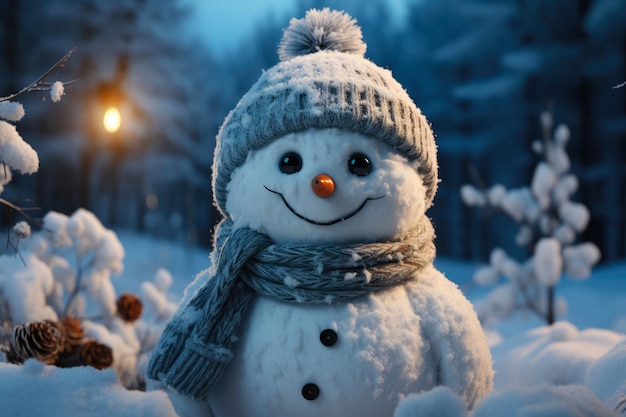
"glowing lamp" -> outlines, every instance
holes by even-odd
[[[121,115],[118,109],[114,107],[110,107],[105,111],[103,119],[103,124],[106,131],[110,133],[114,133],[118,131],[120,127],[121,123]]]

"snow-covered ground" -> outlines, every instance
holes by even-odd
[[[557,289],[558,295],[566,299],[569,306],[567,314],[552,328],[544,327],[534,316],[521,314],[500,324],[490,335],[496,373],[496,391],[474,409],[474,416],[509,415],[541,416],[558,415],[584,415],[601,416],[620,415],[626,395],[626,343],[620,342],[626,329],[626,263],[596,267],[590,280],[582,282],[562,280]],[[98,371],[92,368],[60,369],[31,360],[21,367],[0,363],[0,403],[3,415],[55,416],[176,416],[173,409],[164,393],[128,391],[119,384],[114,370]],[[167,294],[172,301],[179,299],[194,275],[209,266],[209,250],[153,239],[130,232],[117,231],[126,253],[124,273],[112,280],[118,293],[128,291],[140,293],[142,282],[152,280],[159,268],[167,268],[175,279]],[[396,417],[427,415],[458,416],[464,413],[450,390],[438,389],[430,393],[407,398],[396,413]],[[476,264],[438,258],[435,265],[458,284],[472,301],[479,299],[486,289],[470,285]],[[616,349],[605,355],[616,344]]]

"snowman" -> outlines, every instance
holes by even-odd
[[[224,218],[216,230],[212,266],[192,282],[178,311],[166,327],[147,368],[151,388],[166,388],[179,415],[227,417],[330,417],[365,416],[390,417],[404,397],[445,385],[464,399],[469,409],[492,388],[492,363],[486,340],[470,302],[434,266],[434,230],[425,212],[432,204],[438,182],[435,141],[428,122],[391,73],[367,60],[359,26],[346,13],[325,9],[309,11],[303,19],[292,19],[279,46],[280,63],[266,71],[228,115],[217,136],[213,170],[214,199]]]

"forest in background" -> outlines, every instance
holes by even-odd
[[[0,7],[0,97],[19,90],[75,46],[78,50],[58,76],[59,80],[79,79],[57,105],[35,93],[21,99],[28,111],[18,126],[21,134],[40,154],[41,168],[35,176],[17,176],[2,194],[4,199],[41,207],[41,215],[53,210],[69,214],[82,206],[94,212],[107,227],[143,230],[158,236],[208,245],[218,214],[212,206],[210,177],[214,139],[222,120],[263,71],[278,62],[276,47],[291,16],[261,16],[252,34],[231,51],[221,55],[182,36],[188,10],[173,0],[79,0],[6,0]],[[474,211],[464,205],[459,190],[463,184],[519,186],[528,183],[535,162],[530,143],[542,135],[538,116],[548,107],[553,111],[555,122],[568,124],[572,134],[568,150],[580,187],[577,198],[591,210],[591,222],[582,239],[596,243],[606,261],[626,258],[626,89],[612,88],[626,79],[626,2],[619,0],[424,0],[407,3],[404,21],[398,21],[384,0],[342,1],[296,0],[295,17],[302,17],[308,8],[328,6],[345,10],[357,19],[368,47],[366,56],[379,65],[390,69],[431,122],[439,145],[440,187],[430,214],[436,227],[438,254],[448,257],[485,260],[495,245],[516,251],[510,242],[516,226],[509,220],[494,213]],[[123,127],[113,135],[101,128],[102,112],[113,103],[122,109]],[[0,219],[4,228],[17,220],[6,208]]]

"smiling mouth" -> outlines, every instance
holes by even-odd
[[[289,204],[285,198],[282,193],[273,190],[264,185],[264,188],[268,191],[275,194],[279,195],[287,208],[295,215],[299,218],[307,222],[315,225],[326,226],[333,225],[348,219],[352,217],[358,213],[362,209],[363,209],[368,201],[382,199],[385,195],[378,197],[372,197],[366,198],[360,206],[351,212],[345,215],[330,221],[318,221],[310,219],[300,214]]]

